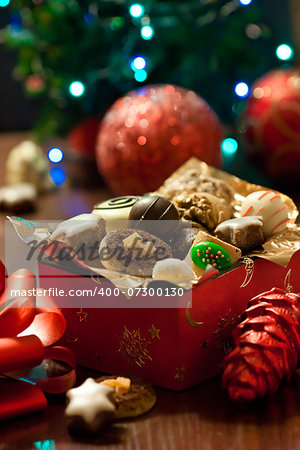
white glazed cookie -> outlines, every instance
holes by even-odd
[[[37,191],[34,185],[30,183],[19,183],[13,185],[0,188],[0,209],[13,212],[18,213],[29,211],[35,209],[37,198]]]
[[[60,223],[52,234],[50,238],[51,241],[60,241],[71,247],[75,250],[79,248],[83,243],[88,247],[99,241],[99,245],[105,234],[105,222],[100,216],[93,214],[81,214]]]
[[[77,432],[84,431],[95,433],[101,430],[105,424],[111,421],[115,418],[116,407],[112,399],[114,391],[112,387],[102,384],[97,383],[94,379],[88,378],[81,386],[71,389],[66,394],[67,399],[69,402],[65,411],[69,426],[72,430]]]
[[[215,230],[216,237],[237,247],[244,251],[253,248],[258,247],[264,242],[264,238],[262,229],[263,225],[263,218],[260,216],[248,216],[246,217],[236,218],[225,221],[218,225],[218,226]]]
[[[11,150],[7,158],[5,168],[5,175],[7,184],[12,185],[19,183],[32,183],[40,193],[54,188],[55,186],[49,175],[49,166],[48,161],[41,147],[32,141],[28,140],[22,142]]]

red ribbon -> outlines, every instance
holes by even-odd
[[[76,364],[74,355],[72,351],[63,347],[53,347],[52,345],[62,337],[66,328],[66,322],[61,312],[46,292],[41,290],[42,295],[36,297],[32,296],[23,296],[11,298],[9,294],[12,290],[19,290],[24,293],[36,288],[36,280],[34,274],[29,269],[20,269],[8,277],[6,289],[7,296],[3,291],[0,300],[0,374],[9,374],[9,378],[5,377],[0,377],[0,420],[10,418],[22,414],[45,408],[48,404],[43,392],[52,393],[63,393],[72,387],[75,382],[75,370]],[[60,361],[70,366],[70,371],[62,376],[43,378],[22,377],[14,372],[40,365],[44,358]],[[16,380],[16,378],[21,378],[29,382]]]

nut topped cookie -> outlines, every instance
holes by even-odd
[[[121,419],[137,417],[150,411],[156,403],[157,398],[154,390],[151,384],[138,377],[130,376],[130,378],[125,378],[122,376],[115,376],[103,376],[95,380],[99,383],[114,387],[113,399],[116,405],[116,417]],[[123,389],[126,385],[126,390],[120,391],[120,385]]]
[[[188,170],[176,178],[171,178],[165,181],[165,183],[157,190],[158,194],[163,196],[171,201],[180,194],[192,194],[205,192],[216,196],[216,197],[224,199],[229,204],[231,204],[234,198],[234,192],[230,185],[226,181],[202,174],[197,168]]]
[[[231,206],[221,199],[212,194],[210,194],[203,192],[188,194],[184,193],[174,198],[174,202],[178,209],[180,216],[184,219],[195,221],[206,227],[207,229],[212,230],[220,223],[231,218],[232,214],[232,210]]]

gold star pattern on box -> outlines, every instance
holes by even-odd
[[[146,362],[152,359],[149,353],[148,347],[151,343],[141,336],[139,329],[130,331],[125,325],[123,333],[121,338],[119,337],[120,341],[120,345],[118,351],[123,357],[127,358],[128,363],[134,363],[140,367],[145,366]]]
[[[230,346],[231,336],[231,332],[234,327],[239,323],[241,319],[241,315],[233,316],[233,312],[231,308],[230,308],[224,317],[219,316],[218,321],[218,329],[214,331],[214,335],[216,336],[217,340],[216,349],[222,349],[224,355],[226,355]]]
[[[159,332],[160,334],[160,329],[156,329],[154,325],[152,324],[151,330],[150,328],[148,331],[151,335],[152,339],[156,338],[159,339],[160,339]]]
[[[178,380],[183,381],[184,377],[186,373],[186,369],[184,366],[180,368],[176,368],[176,373],[174,377],[174,379],[180,379]]]
[[[80,311],[77,312],[77,314],[79,317],[79,321],[82,322],[87,322],[88,313],[87,312],[82,309],[84,308],[80,308]]]
[[[231,308],[227,311],[227,312],[224,317],[219,316],[218,321],[218,329],[213,332],[215,333],[212,333],[218,337],[220,336],[222,338],[228,334],[228,332],[238,324],[241,318],[241,315],[233,316],[233,312]]]

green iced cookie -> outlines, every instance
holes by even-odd
[[[201,242],[192,247],[191,254],[192,260],[196,265],[202,269],[206,269],[207,265],[209,264],[218,270],[226,269],[231,267],[231,259],[229,253],[223,248],[219,245],[212,242]]]

